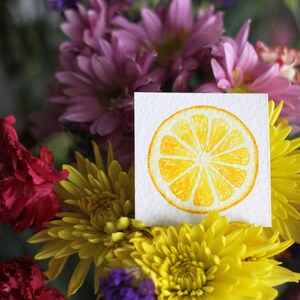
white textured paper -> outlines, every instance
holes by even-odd
[[[267,94],[211,94],[189,93],[135,93],[135,217],[149,225],[174,225],[182,222],[197,223],[205,217],[209,210],[217,210],[221,215],[225,215],[232,221],[242,221],[265,226],[271,226],[270,157],[268,109],[268,99]],[[168,133],[163,125],[175,116],[180,115],[183,111],[188,113],[196,108],[202,109],[204,107],[209,107],[210,111],[224,112],[224,118],[232,116],[245,127],[254,142],[257,156],[257,166],[255,177],[248,192],[239,202],[227,207],[220,209],[213,204],[204,209],[195,212],[190,200],[179,201],[172,200],[172,193],[167,183],[162,182],[158,165],[154,163],[156,155],[160,155],[159,146],[154,146],[150,143],[154,138],[158,141],[160,134],[163,138]],[[250,152],[249,157],[256,156]],[[218,202],[224,204],[227,200]]]

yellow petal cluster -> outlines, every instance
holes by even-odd
[[[93,143],[95,163],[91,162],[80,154],[76,152],[76,165],[64,165],[63,168],[69,171],[68,179],[60,182],[56,191],[64,201],[64,212],[58,213],[55,219],[49,223],[46,229],[36,234],[29,239],[29,243],[44,243],[42,248],[34,258],[39,259],[45,259],[50,258],[48,271],[46,273],[50,280],[55,279],[62,271],[70,255],[76,254],[80,259],[74,271],[68,287],[68,294],[73,295],[83,283],[90,268],[94,265],[95,292],[98,288],[99,278],[104,272],[106,264],[110,259],[114,260],[114,265],[118,265],[113,250],[126,244],[129,239],[141,235],[144,224],[132,218],[134,207],[133,201],[134,197],[133,168],[128,173],[124,172],[119,164],[113,157],[112,150],[109,151],[106,170],[97,145]]]
[[[287,126],[287,122],[277,122],[283,105],[282,101],[276,108],[273,101],[269,101],[270,140],[271,172],[272,216],[272,227],[274,231],[279,231],[281,239],[293,239],[298,243],[300,243],[300,165],[300,154],[299,150],[300,144],[300,137],[288,141],[288,137],[292,129],[290,126]],[[266,231],[271,232],[267,228]]]
[[[277,291],[274,286],[290,281],[296,281],[300,280],[300,275],[280,266],[278,261],[269,258],[285,250],[293,241],[280,242],[276,233],[271,238],[263,234],[263,228],[258,226],[236,223],[231,223],[224,217],[219,217],[217,213],[212,213],[199,224],[195,225],[184,223],[178,226],[154,227],[151,232],[154,239],[138,237],[131,240],[134,247],[132,254],[133,259],[156,284],[156,293],[159,300],[175,299],[180,300],[213,300],[217,299],[228,300],[241,299],[265,300],[274,299],[277,295]]]

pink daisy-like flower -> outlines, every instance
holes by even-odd
[[[248,41],[248,37],[250,22],[248,21],[243,26],[237,35],[235,39],[225,37],[217,46],[213,47],[212,53],[214,57],[211,62],[213,73],[215,78],[215,82],[200,85],[194,92],[217,92],[240,93],[246,92],[253,93],[268,93],[269,98],[277,102],[284,100],[287,105],[283,108],[282,115],[283,118],[288,118],[290,122],[294,124],[298,122],[297,117],[300,111],[300,86],[292,83],[288,78],[281,76],[280,72],[281,70],[278,63],[261,61],[259,58],[255,49]]]
[[[60,85],[57,93],[51,97],[50,102],[61,105],[64,109],[59,118],[60,123],[75,123],[83,130],[95,135],[94,139],[98,141],[104,151],[108,145],[108,140],[112,143],[119,160],[126,164],[131,163],[133,150],[132,132],[133,128],[133,94],[138,91],[157,92],[161,86],[153,81],[149,69],[154,59],[155,53],[150,51],[145,51],[138,53],[129,53],[121,47],[117,37],[111,37],[112,24],[110,22],[117,12],[129,6],[129,1],[114,1],[107,3],[102,0],[89,0],[90,8],[85,8],[82,4],[78,4],[78,10],[65,10],[66,22],[60,26],[69,39],[61,45],[60,64],[59,72],[55,73]]]
[[[88,46],[94,48],[92,47],[97,47],[97,40],[103,36],[107,28],[108,15],[107,6],[104,1],[100,0],[89,0],[90,8],[86,9],[81,3],[77,4],[77,10],[66,10],[64,14],[67,21],[61,25],[61,28],[64,33],[69,39],[69,40],[61,44],[60,49],[63,52],[70,51],[74,51],[79,52]]]
[[[79,52],[87,47],[89,47],[98,50],[98,40],[103,37],[109,36],[111,28],[111,21],[112,19],[118,11],[126,9],[131,4],[127,1],[111,1],[109,4],[102,0],[89,0],[89,6],[88,10],[82,3],[77,3],[77,10],[71,9],[66,10],[64,13],[66,20],[61,26],[61,29],[69,39],[61,44],[60,49],[62,52],[69,51],[74,51]]]
[[[134,92],[143,91],[153,92],[158,91],[159,87],[158,83],[153,83],[148,73],[148,70],[154,58],[154,53],[144,52],[139,53],[135,56],[129,56],[120,46],[117,39],[113,39],[112,43],[99,39],[99,46],[100,53],[93,52],[76,56],[68,53],[63,54],[61,64],[63,66],[62,71],[57,72],[56,76],[59,81],[64,87],[64,94],[52,99],[52,102],[60,103],[65,106],[65,110],[59,119],[62,123],[69,122],[75,122],[89,129],[91,134],[97,134],[106,139],[111,140],[113,146],[117,148],[126,132],[132,132],[133,128],[133,96]]]
[[[222,13],[218,13],[214,14],[214,10],[212,6],[205,12],[199,10],[197,16],[197,20],[193,21],[192,10],[192,4],[190,0],[173,0],[167,10],[162,9],[155,12],[149,9],[143,9],[141,13],[141,19],[140,23],[133,23],[121,16],[115,17],[114,23],[121,28],[112,32],[113,35],[118,37],[122,46],[132,53],[143,50],[155,50],[157,54],[156,65],[153,75],[159,82],[164,81],[170,78],[175,79],[173,85],[173,91],[183,91],[187,89],[188,85],[188,81],[193,70],[200,66],[203,61],[203,56],[209,52],[209,48],[219,40],[223,31],[223,24]]]

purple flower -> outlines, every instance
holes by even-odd
[[[114,23],[120,27],[111,33],[118,38],[122,47],[133,53],[144,50],[155,51],[156,55],[156,67],[153,72],[153,76],[159,83],[173,79],[172,90],[177,92],[186,91],[188,88],[189,80],[193,71],[197,68],[203,67],[203,62],[208,61],[202,58],[208,54],[210,47],[220,40],[223,30],[223,16],[221,12],[214,13],[214,9],[211,5],[206,11],[199,10],[195,19],[193,17],[192,4],[192,0],[172,0],[168,8],[155,11],[147,8],[141,11],[141,22],[135,23],[122,16],[118,16],[114,19]]]
[[[233,4],[234,0],[220,0],[218,1],[221,5],[228,6],[229,6]]]
[[[116,37],[111,37],[111,30],[116,26],[111,24],[111,20],[120,9],[119,4],[125,2],[121,1],[106,2],[102,0],[89,0],[90,5],[87,9],[79,2],[76,10],[68,10],[64,13],[66,21],[60,26],[69,39],[60,45],[60,67],[56,74],[59,84],[57,91],[51,98],[49,102],[61,105],[63,110],[59,118],[60,123],[68,124],[72,123],[82,130],[93,134],[101,148],[106,152],[110,140],[119,162],[126,166],[132,163],[133,157],[133,98],[134,92],[155,92],[160,90],[160,85],[154,77],[150,69],[156,54],[152,51],[146,51],[130,53],[123,48]]]
[[[268,93],[269,99],[278,102],[285,100],[285,105],[283,108],[281,117],[288,119],[290,123],[295,124],[299,123],[300,101],[300,86],[292,83],[288,78],[281,76],[280,72],[281,70],[278,63],[261,61],[254,47],[248,41],[248,36],[250,28],[250,20],[243,25],[235,39],[224,37],[221,42],[212,47],[212,53],[214,58],[211,60],[212,70],[216,81],[200,85],[194,92],[203,92],[216,93],[220,92],[231,93]]]
[[[76,4],[81,0],[49,0],[48,2],[48,6],[50,10],[58,10],[70,8],[76,8]]]
[[[90,53],[89,52],[83,53],[77,56],[70,53],[62,53],[61,58],[61,70],[56,73],[56,77],[63,86],[62,94],[50,99],[54,103],[61,103],[64,107],[64,113],[60,116],[59,121],[63,123],[76,123],[102,139],[99,142],[102,148],[106,148],[108,139],[112,144],[114,149],[118,149],[125,137],[133,131],[133,98],[134,92],[155,92],[159,90],[159,84],[153,83],[148,71],[149,67],[154,59],[153,53],[145,52],[141,52],[135,56],[129,56],[120,46],[117,39],[113,39],[112,43],[99,39],[98,43],[99,51]]]
[[[149,279],[144,280],[142,275],[139,269],[114,269],[108,271],[108,277],[100,277],[100,290],[104,295],[106,300],[122,299],[125,300],[154,300],[155,298],[154,294],[155,288],[153,281]]]

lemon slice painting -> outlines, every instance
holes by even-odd
[[[223,211],[244,200],[251,191],[255,183],[258,172],[258,148],[254,137],[248,128],[237,116],[226,110],[212,106],[203,105],[186,108],[175,113],[160,124],[151,141],[148,153],[148,172],[155,187],[158,191],[170,204],[183,211],[200,214],[212,211]]]

